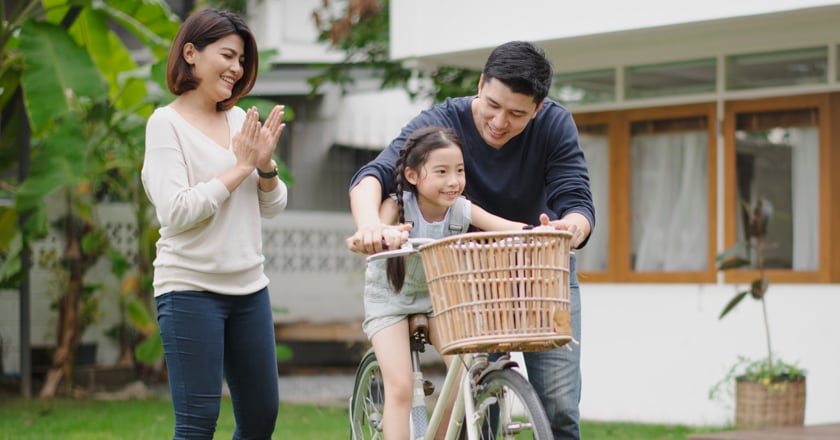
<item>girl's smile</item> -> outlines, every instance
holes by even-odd
[[[427,221],[439,221],[443,219],[448,208],[452,206],[463,191],[465,186],[465,178],[463,158],[460,148],[453,144],[443,148],[438,148],[430,151],[420,171],[406,167],[405,174],[406,179],[416,187],[418,204]]]

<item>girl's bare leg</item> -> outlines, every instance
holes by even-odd
[[[410,433],[410,414],[413,391],[413,383],[407,319],[403,320],[376,333],[371,340],[380,368],[383,377],[385,398],[383,413],[383,432],[385,440],[400,440],[409,439]]]

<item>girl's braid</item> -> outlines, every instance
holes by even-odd
[[[398,206],[398,222],[401,224],[405,222],[405,216],[403,194],[403,187],[411,184],[405,181],[404,173],[408,156],[417,144],[416,138],[412,137],[404,144],[397,160],[395,170],[395,178],[394,182],[396,202]],[[395,293],[399,293],[404,284],[406,272],[406,265],[404,256],[387,259],[386,266],[386,271],[387,277],[394,290]]]
[[[411,146],[407,145],[400,150],[400,154],[396,163],[395,174],[395,180],[394,180],[396,200],[398,207],[398,222],[401,224],[405,222],[404,204],[403,195],[403,188],[406,182],[404,176],[406,157]]]

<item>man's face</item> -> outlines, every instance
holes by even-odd
[[[478,97],[472,102],[472,111],[475,124],[478,131],[485,142],[493,148],[502,148],[509,140],[522,132],[530,120],[534,118],[542,106],[542,101],[538,104],[534,103],[533,97],[514,92],[502,82],[495,79],[485,80],[483,76],[479,82]]]

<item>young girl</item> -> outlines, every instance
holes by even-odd
[[[407,212],[413,223],[408,236],[415,238],[439,238],[465,232],[470,225],[487,231],[520,230],[528,226],[523,223],[509,221],[491,214],[470,202],[462,196],[465,185],[464,163],[460,142],[454,132],[447,128],[431,126],[416,130],[407,140],[400,153],[395,170],[395,195],[383,202],[380,213],[383,224],[405,223]],[[384,381],[385,395],[383,426],[385,439],[407,439],[409,435],[409,419],[412,397],[412,378],[407,316],[418,313],[432,314],[432,307],[421,259],[417,254],[404,258],[371,261],[367,266],[364,298],[365,318],[363,329],[372,342]],[[392,249],[402,240],[400,228],[385,231],[383,239]],[[429,318],[429,335],[432,343],[437,349],[438,343],[434,317]],[[541,224],[548,225],[548,216],[542,215]],[[446,356],[444,360],[448,366],[452,357]],[[453,212],[453,208],[463,212]]]

